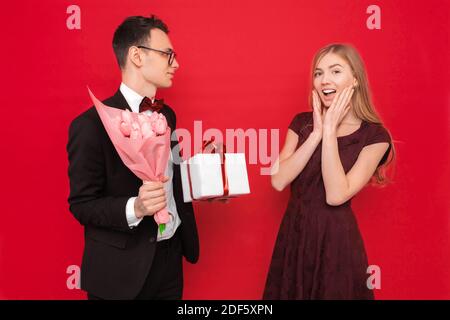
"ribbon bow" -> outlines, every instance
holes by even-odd
[[[147,97],[144,97],[139,106],[139,111],[140,113],[148,110],[159,112],[164,105],[163,99],[154,99],[153,103],[152,100]]]

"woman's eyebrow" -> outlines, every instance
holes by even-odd
[[[328,67],[330,69],[334,67],[338,66],[342,67],[342,65],[338,64],[334,64]]]
[[[334,67],[338,66],[343,68],[343,66],[339,64],[334,64],[332,65],[331,65],[327,68],[332,69]],[[316,67],[315,70],[322,71],[322,69],[318,67]]]

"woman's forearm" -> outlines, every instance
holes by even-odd
[[[322,159],[321,163],[322,169],[322,173],[326,194],[326,200],[329,205],[341,205],[346,197],[346,193],[349,188],[347,178],[339,155],[337,137],[335,132],[324,130],[322,145]]]
[[[308,162],[321,140],[321,135],[312,132],[303,144],[289,157],[281,161],[276,162],[273,168],[275,169],[272,173],[272,185],[276,190],[281,191],[297,177],[302,171]]]

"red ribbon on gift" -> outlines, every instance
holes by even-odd
[[[226,147],[223,143],[222,152],[220,152],[221,158],[221,169],[223,185],[224,195],[210,198],[208,199],[216,199],[227,198],[229,194],[228,177],[227,178],[226,167],[225,159]],[[204,140],[201,148],[200,153],[211,153],[213,154],[217,152],[219,148],[214,143],[215,138],[213,137],[209,140]],[[193,195],[192,181],[191,180],[190,165],[189,158],[187,161],[187,169],[189,185],[191,198],[193,201],[196,200]],[[208,145],[213,147],[209,152],[205,152]]]

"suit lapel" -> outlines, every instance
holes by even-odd
[[[124,110],[127,109],[130,111],[132,111],[126,100],[120,90],[117,90],[115,94],[111,97],[108,99],[104,101],[106,105],[116,108]]]

